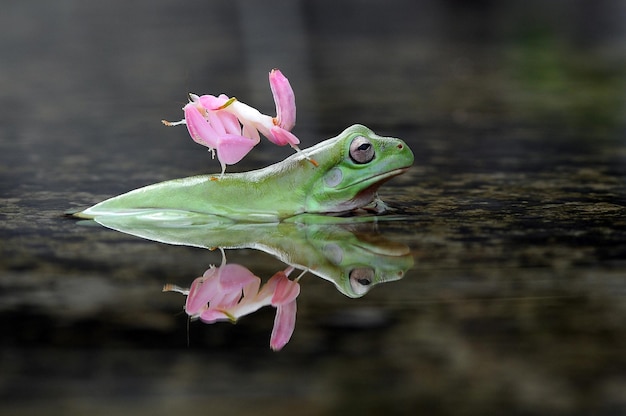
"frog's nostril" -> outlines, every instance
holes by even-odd
[[[397,148],[401,150],[402,148],[403,150],[403,145],[401,144],[399,144],[398,143]]]

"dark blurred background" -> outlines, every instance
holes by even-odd
[[[626,186],[626,2],[614,0],[526,1],[465,0],[359,1],[233,0],[138,1],[4,1],[0,18],[0,411],[6,415],[227,413],[290,414],[618,415],[626,413]],[[379,225],[378,231],[411,247],[417,265],[402,281],[380,286],[358,301],[344,297],[328,283],[311,277],[303,282],[296,332],[284,351],[272,354],[267,345],[274,311],[265,310],[234,325],[187,325],[180,296],[160,293],[163,283],[187,284],[220,258],[219,253],[149,242],[97,227],[84,227],[63,216],[64,211],[81,208],[136,187],[167,179],[217,171],[220,165],[188,138],[185,128],[164,128],[159,121],[181,119],[187,93],[227,93],[271,115],[274,110],[266,73],[280,67],[297,93],[298,122],[294,132],[306,148],[358,122],[380,133],[404,138],[417,156],[414,168],[380,191],[389,204],[410,219]],[[249,156],[228,171],[247,170],[275,162],[293,151],[262,142]],[[284,266],[267,255],[246,250],[229,253],[229,260],[258,267],[258,274],[267,277]]]

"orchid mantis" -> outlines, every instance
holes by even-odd
[[[222,168],[220,178],[224,173],[227,165],[231,165],[237,163],[251,151],[254,146],[260,142],[260,133],[275,144],[283,146],[288,144],[298,152],[299,139],[291,131],[295,125],[296,117],[295,95],[289,81],[277,68],[269,72],[269,81],[276,108],[276,116],[272,117],[261,113],[256,109],[234,98],[229,97],[223,94],[218,96],[189,94],[190,102],[183,107],[184,119],[177,122],[161,121],[167,126],[172,126],[185,124],[192,139],[196,142],[209,148],[213,156],[217,155]]]

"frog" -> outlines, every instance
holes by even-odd
[[[235,221],[254,222],[278,222],[297,215],[307,213],[341,215],[361,209],[370,209],[379,214],[387,209],[378,196],[378,188],[390,179],[407,171],[414,163],[414,155],[405,142],[399,138],[379,136],[366,126],[354,124],[335,137],[323,141],[270,166],[245,172],[228,173],[218,177],[208,174],[170,180],[150,185],[113,197],[75,214],[77,218],[90,219],[100,216],[134,214],[141,211],[160,210],[178,210],[216,215]]]

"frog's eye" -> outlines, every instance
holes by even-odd
[[[374,158],[375,154],[374,148],[369,140],[362,136],[358,136],[353,139],[350,145],[350,156],[353,161],[358,164],[364,164],[370,162]]]
[[[375,274],[374,269],[367,267],[362,267],[358,268],[355,268],[349,272],[350,284],[353,290],[356,294],[361,295],[367,292],[374,279]]]

